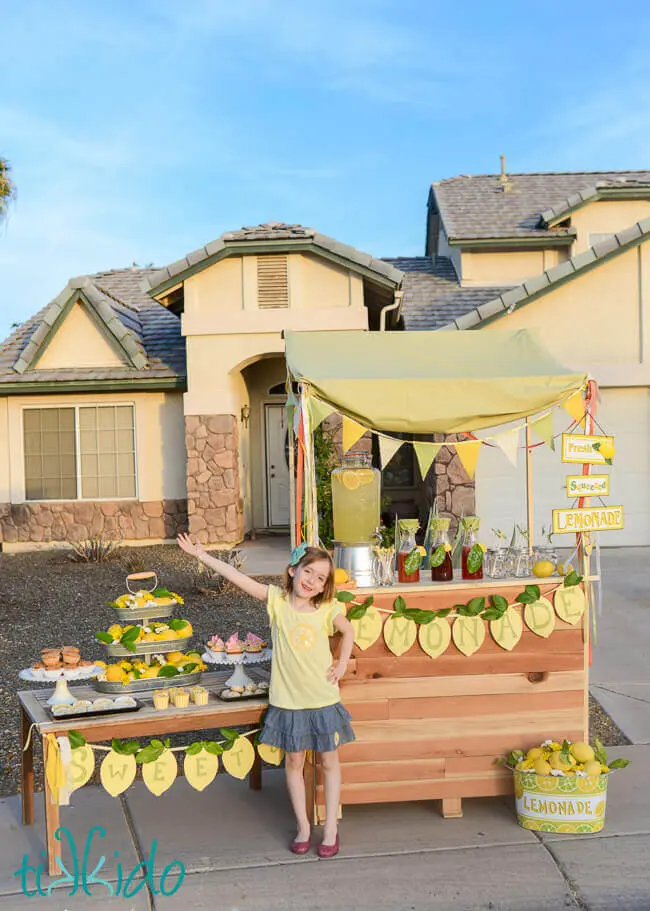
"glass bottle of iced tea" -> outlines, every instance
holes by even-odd
[[[416,543],[415,536],[420,523],[416,520],[398,520],[398,527],[400,534],[399,550],[397,555],[398,571],[398,583],[416,583],[420,581],[420,571],[421,555]]]
[[[478,532],[480,525],[480,519],[475,516],[460,517],[460,522],[462,537],[461,563],[463,580],[478,580],[483,578],[483,549],[478,540]]]
[[[450,519],[442,518],[432,519],[432,535],[430,557],[431,575],[432,581],[453,581],[452,549],[449,539],[449,533]]]

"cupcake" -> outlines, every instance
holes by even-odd
[[[257,693],[257,686],[254,682],[250,684],[246,685],[244,689],[244,694],[247,695],[252,695],[256,693]]]
[[[231,654],[241,654],[244,650],[244,643],[239,640],[238,633],[234,633],[225,643],[225,649],[226,653]]]
[[[219,653],[223,653],[225,650],[225,646],[223,641],[218,635],[214,635],[207,643],[208,647],[212,652]]]
[[[232,694],[237,695],[241,695],[244,693],[245,689],[243,686],[239,685],[233,685],[230,689]]]
[[[194,687],[191,691],[191,695],[193,703],[198,706],[204,706],[208,704],[209,693],[207,689],[203,687]]]
[[[81,661],[79,651],[75,652],[63,650],[62,654],[63,664],[64,668],[70,668],[77,667]]]
[[[168,690],[155,690],[153,696],[153,705],[156,710],[166,710],[169,706],[170,695]]]
[[[182,689],[180,689],[176,692],[174,704],[176,708],[185,708],[189,706],[189,691]]]
[[[246,651],[250,653],[258,653],[262,651],[263,645],[263,640],[251,632],[248,632],[246,637],[245,644]]]
[[[59,649],[46,648],[41,651],[41,661],[47,669],[56,669],[61,667],[61,654]]]

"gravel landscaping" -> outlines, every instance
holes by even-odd
[[[115,619],[105,603],[125,591],[125,573],[146,568],[156,570],[160,583],[184,597],[185,604],[178,613],[191,621],[195,632],[190,646],[199,647],[214,633],[226,638],[237,629],[242,635],[249,631],[268,638],[269,632],[264,604],[231,588],[220,594],[207,590],[202,576],[196,577],[196,562],[173,544],[118,550],[106,563],[72,563],[64,551],[45,551],[15,554],[0,554],[0,740],[0,797],[19,792],[20,765],[19,716],[15,694],[17,690],[39,686],[18,680],[18,672],[38,659],[42,647],[76,644],[84,658],[104,658],[103,649],[94,638],[97,631],[106,629]],[[590,699],[591,740],[597,737],[606,745],[620,745],[629,742],[594,699]],[[40,751],[36,750],[36,787],[42,787]],[[190,734],[182,734],[180,742],[186,742]],[[276,581],[269,577],[261,577],[263,581]]]

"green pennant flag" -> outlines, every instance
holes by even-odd
[[[312,430],[315,430],[328,416],[334,412],[334,408],[328,404],[314,397],[310,397],[308,401],[308,406],[311,418]]]
[[[440,450],[442,444],[438,444],[425,442],[413,442],[413,446],[417,459],[422,479],[425,479],[432,463]]]
[[[530,423],[532,429],[554,452],[555,448],[555,442],[553,438],[553,427],[552,412],[549,412]]]

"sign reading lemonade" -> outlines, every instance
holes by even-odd
[[[571,475],[566,477],[566,493],[569,498],[573,498],[597,496],[603,497],[609,495],[609,475],[599,475],[591,474],[589,475]]]
[[[552,510],[552,528],[553,534],[573,533],[587,531],[617,530],[624,528],[623,506],[608,506],[606,507],[595,507],[556,509]]]
[[[593,833],[601,830],[604,826],[608,778],[608,774],[580,777],[576,775],[557,777],[514,770],[517,819],[522,827],[533,830],[566,833]]]
[[[580,434],[562,434],[562,461],[566,463],[597,464],[610,464],[615,451],[614,446],[614,438],[610,436],[592,436]]]

